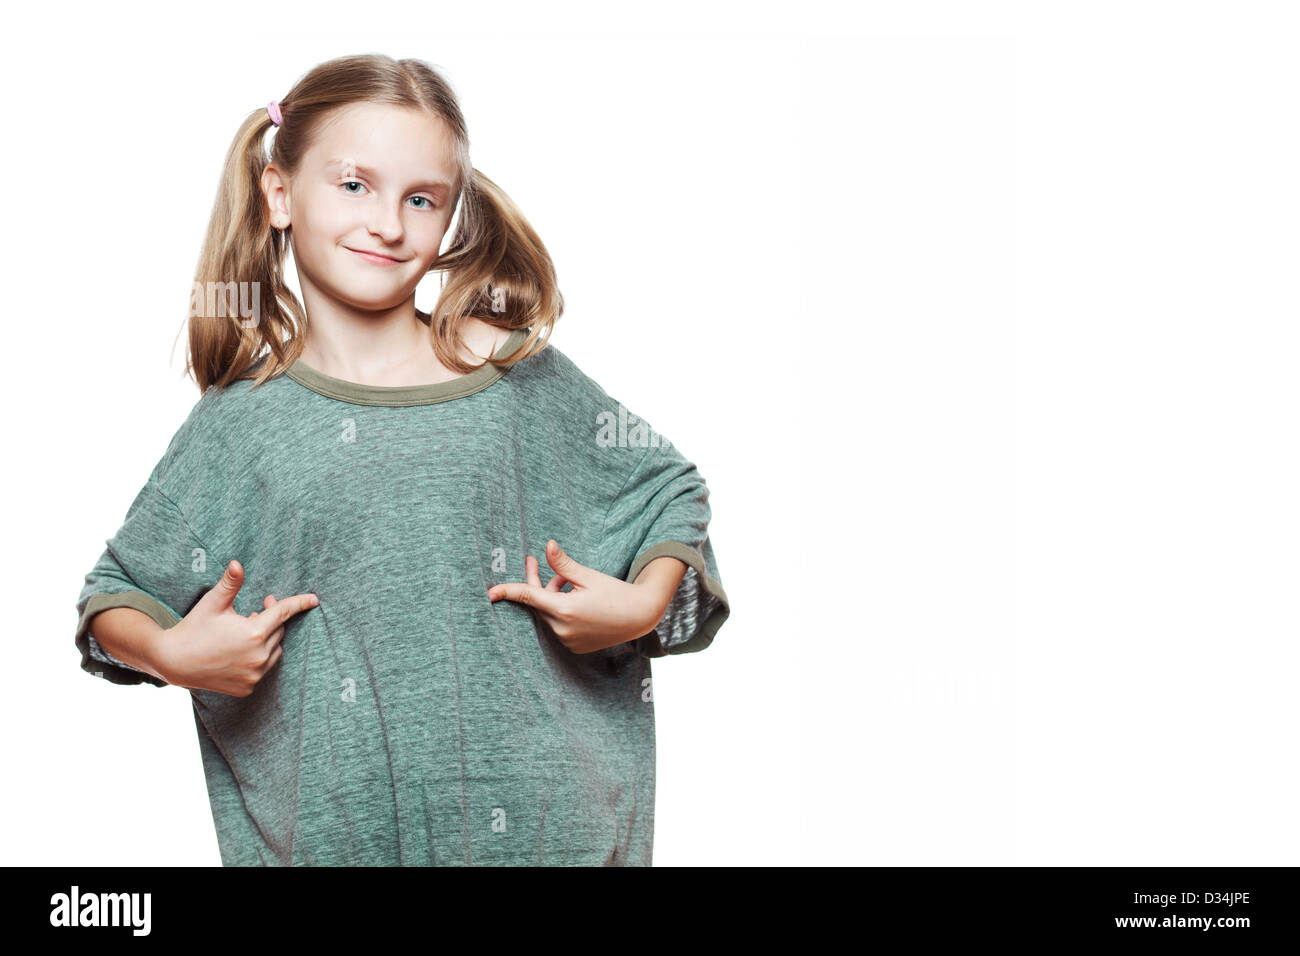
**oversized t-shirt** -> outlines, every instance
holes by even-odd
[[[383,387],[346,382],[297,362],[257,388],[247,379],[204,393],[181,425],[84,583],[75,640],[85,670],[118,684],[165,683],[106,654],[87,627],[93,614],[117,605],[139,609],[165,628],[174,626],[237,558],[246,572],[233,609],[244,616],[262,610],[264,596],[315,592],[321,601],[285,624],[281,658],[246,698],[192,689],[193,712],[223,865],[650,865],[655,789],[655,731],[650,659],[704,650],[731,612],[708,534],[710,493],[700,472],[674,445],[610,396],[552,344],[505,370],[488,364],[465,376],[434,385]],[[486,595],[493,584],[525,580],[525,554],[538,559],[544,584],[553,573],[543,551],[550,537],[579,563],[629,582],[660,555],[678,558],[689,567],[660,623],[637,640],[585,655],[569,652],[527,605]],[[523,343],[529,330],[514,330],[495,355],[505,357]]]

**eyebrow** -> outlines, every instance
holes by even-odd
[[[368,178],[375,179],[381,178],[377,171],[369,167],[344,159],[332,159],[326,164],[330,166],[345,166]],[[425,188],[434,189],[441,188],[450,190],[451,183],[436,179],[430,179],[415,184],[413,188]]]

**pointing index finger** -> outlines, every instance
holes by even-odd
[[[494,603],[499,600],[509,600],[547,612],[555,613],[558,599],[557,592],[549,591],[544,587],[517,582],[506,582],[489,588],[489,597]]]
[[[319,599],[315,594],[309,593],[295,595],[277,602],[273,607],[263,613],[263,617],[267,619],[272,630],[282,625],[292,616],[303,611],[308,610],[319,605]]]

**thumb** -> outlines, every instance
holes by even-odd
[[[202,600],[207,603],[208,609],[214,612],[218,612],[231,608],[235,597],[244,583],[244,571],[238,560],[232,560],[228,564],[223,575],[216,585],[205,594]]]
[[[551,567],[569,581],[579,585],[583,585],[589,582],[588,568],[580,564],[561,549],[555,539],[547,541],[546,552],[547,560]]]

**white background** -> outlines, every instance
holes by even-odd
[[[424,58],[448,75],[468,117],[473,162],[518,202],[554,257],[567,307],[552,342],[696,462],[711,488],[712,538],[734,614],[707,651],[654,663],[658,744],[655,864],[887,864],[1288,865],[1297,862],[1296,646],[1300,463],[1296,454],[1297,48],[1300,26],[1284,3],[1096,3],[848,4],[656,3],[635,14],[596,4],[313,4],[41,8],[9,23],[0,60],[7,96],[4,255],[8,348],[4,374],[7,626],[1,864],[219,864],[189,697],[183,689],[112,685],[81,671],[73,639],[81,583],[199,392],[182,374],[189,286],[224,154],[240,121],[325,58],[368,51]]]

